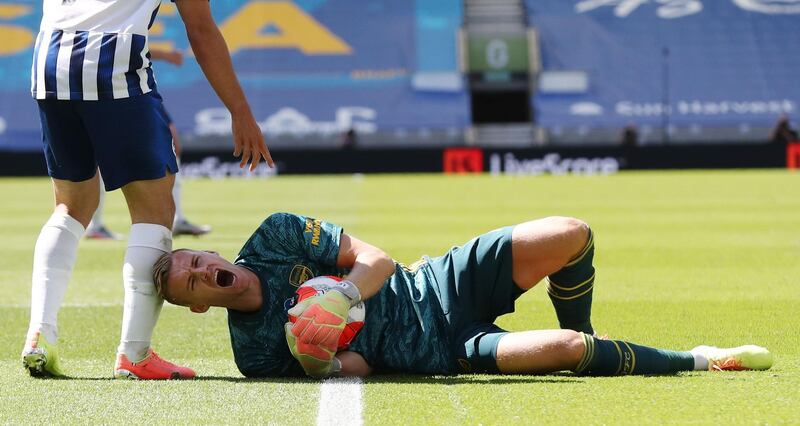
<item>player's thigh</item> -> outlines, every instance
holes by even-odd
[[[521,332],[507,333],[502,336],[497,343],[496,352],[497,367],[500,372],[508,374],[528,374],[545,373],[566,370],[572,370],[578,365],[585,351],[585,346],[582,334],[571,330],[534,330]]]
[[[88,102],[82,103],[80,112],[92,142],[107,191],[113,190],[137,181],[150,181],[162,179],[178,171],[175,155],[172,146],[172,136],[164,115],[160,97],[153,92],[129,98]],[[156,184],[159,189],[161,184]]]
[[[47,165],[49,176],[55,179],[73,182],[82,182],[90,179],[96,174],[97,166],[95,159],[95,152],[88,132],[80,114],[78,102],[62,100],[37,100],[42,132],[43,150]]]
[[[512,281],[512,227],[505,227],[479,235],[459,247],[454,247],[442,256],[428,259],[429,269],[435,278],[431,283],[436,287],[444,314],[455,329],[460,330],[471,324],[492,324],[498,316],[514,311],[515,300],[522,294],[522,290]]]
[[[555,216],[523,223],[515,226],[512,233],[513,273],[514,282],[525,290],[530,289],[545,277],[557,271],[567,264],[571,258],[585,246],[588,240],[589,228],[587,224],[575,218]]]

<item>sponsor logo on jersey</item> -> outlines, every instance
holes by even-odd
[[[311,233],[311,245],[318,246],[320,241],[321,227],[321,221],[317,219],[313,219],[307,218],[305,221],[305,226],[304,233]]]
[[[284,301],[284,311],[288,316],[288,311],[297,304],[297,297],[296,295],[290,298],[289,298]]]

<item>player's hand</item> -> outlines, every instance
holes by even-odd
[[[351,302],[344,294],[338,291],[328,291],[319,295],[303,300],[289,310],[289,315],[296,317],[295,323],[288,322],[285,327],[287,343],[293,356],[300,362],[307,374],[313,377],[324,377],[330,374],[334,357],[338,348],[338,341],[346,324]]]
[[[240,167],[244,168],[246,164],[250,163],[249,172],[255,170],[262,158],[266,161],[269,167],[273,167],[274,163],[265,142],[261,130],[249,112],[232,116],[232,128],[234,147],[233,155],[237,157],[241,156]]]
[[[320,346],[326,350],[336,352],[338,345],[338,341],[346,325],[350,307],[350,300],[342,293],[335,290],[330,290],[304,300],[298,303],[288,311],[289,315],[297,318],[291,330],[292,334],[302,343]]]
[[[298,341],[296,337],[292,332],[292,323],[288,321],[285,325],[285,333],[288,346],[293,357],[298,360],[306,374],[314,378],[323,378],[335,373],[335,351],[330,351],[319,346],[307,344]]]
[[[184,57],[182,52],[178,50],[174,50],[170,52],[165,56],[165,60],[170,63],[177,66],[182,66]]]

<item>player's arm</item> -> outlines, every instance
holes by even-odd
[[[351,376],[366,377],[372,373],[372,369],[363,357],[358,352],[345,351],[337,353],[336,357],[340,364],[340,370],[335,374],[338,376]]]
[[[231,114],[235,157],[241,155],[240,168],[250,162],[250,172],[256,168],[262,156],[272,168],[273,161],[264,141],[263,135],[253,116],[252,112],[234,71],[228,48],[211,14],[208,1],[188,0],[174,0],[185,26],[188,38],[196,58],[210,84]]]
[[[285,326],[287,344],[292,354],[300,363],[306,373],[313,377],[326,377],[340,373],[335,358],[338,340],[347,322],[347,318],[350,307],[376,294],[395,269],[394,261],[380,249],[343,233],[339,242],[339,253],[337,257],[337,266],[352,269],[346,281],[339,282],[334,290],[303,300],[287,312],[298,318],[295,323],[287,322]],[[368,367],[360,355],[356,355],[360,360],[345,354],[342,369],[345,373],[356,375],[368,374]]]
[[[361,300],[367,299],[378,293],[386,280],[395,272],[395,262],[382,250],[347,234],[343,233],[340,239],[340,247],[336,266],[352,269],[346,278],[357,286],[361,296]]]
[[[176,50],[170,50],[150,49],[151,59],[165,61],[177,66],[181,66],[183,63],[183,55],[180,51]]]

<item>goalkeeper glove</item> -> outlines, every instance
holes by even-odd
[[[325,377],[331,374],[333,359],[337,351],[339,339],[346,324],[350,306],[360,301],[361,297],[357,287],[351,281],[343,281],[316,296],[303,300],[288,311],[289,315],[297,317],[295,323],[286,323],[285,328],[287,343],[293,356],[298,360],[306,373],[313,377]]]
[[[335,351],[326,350],[314,345],[310,345],[298,342],[291,330],[293,324],[290,322],[285,323],[285,331],[287,344],[293,357],[298,360],[306,374],[314,378],[324,378],[337,373],[341,370],[341,364],[335,356]]]

